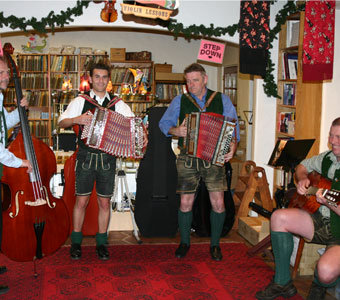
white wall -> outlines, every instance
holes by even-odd
[[[267,165],[269,159],[274,147],[275,141],[276,103],[276,98],[272,97],[269,98],[264,92],[263,87],[263,80],[257,76],[254,82],[254,98],[253,109],[254,113],[253,118],[253,155],[252,160],[256,162],[257,165],[265,169],[267,178],[270,186],[270,191],[272,191],[273,183],[273,168]],[[286,2],[284,1],[278,1],[276,4],[271,6],[271,28],[274,27],[276,22],[274,21],[276,13],[281,9]],[[273,63],[277,66],[278,54],[278,40],[274,40],[273,44],[273,48],[271,51],[271,58]],[[276,66],[273,74],[276,79],[277,73]]]
[[[238,23],[240,10],[240,2],[235,0],[204,1],[184,0],[180,0],[179,12],[173,18],[187,26],[194,24],[198,25],[203,24],[208,27],[212,22],[215,27],[226,27],[230,25]],[[73,8],[76,4],[76,0],[62,1],[49,0],[31,1],[27,0],[21,1],[6,1],[0,0],[0,6],[5,18],[12,14],[18,17],[23,17],[28,19],[33,16],[39,20],[44,17],[52,10],[57,14],[62,10],[66,10],[68,7]],[[155,26],[138,24],[134,22],[123,22],[120,7],[121,0],[117,0],[115,6],[118,12],[118,18],[116,22],[108,24],[104,22],[100,19],[100,13],[105,3],[96,4],[92,2],[87,9],[84,10],[84,14],[75,18],[71,25],[107,26],[121,26],[132,27],[155,28]],[[238,42],[238,34],[236,33],[234,37],[224,36],[228,41]],[[0,32],[5,32],[12,29],[7,28],[0,28]],[[165,30],[164,28],[157,26],[156,28]]]

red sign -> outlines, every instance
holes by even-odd
[[[225,46],[225,44],[215,42],[206,40],[201,40],[201,43],[198,55],[198,59],[201,60],[217,63],[221,64],[223,61]]]

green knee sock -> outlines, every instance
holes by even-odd
[[[71,243],[74,244],[80,244],[82,243],[82,239],[83,237],[82,232],[78,232],[72,231],[71,236]]]
[[[181,239],[181,243],[186,243],[184,244],[190,245],[190,236],[192,221],[192,211],[188,212],[183,212],[180,210],[178,210],[178,220],[179,228]]]
[[[291,233],[285,232],[279,232],[271,231],[271,240],[275,261],[275,273],[274,282],[280,285],[284,285],[288,283],[291,279],[290,268],[290,259],[294,246],[293,237]]]
[[[339,277],[334,281],[331,283],[327,284],[320,282],[318,276],[317,268],[316,266],[314,273],[314,279],[313,281],[318,285],[326,288],[330,288],[336,286],[340,281],[340,277]]]
[[[211,247],[214,246],[219,246],[219,243],[224,224],[225,218],[225,211],[221,213],[218,213],[212,210],[210,212],[211,232],[211,241],[210,243]]]
[[[99,246],[107,244],[107,233],[96,233],[96,245]]]

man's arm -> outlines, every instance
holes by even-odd
[[[306,167],[304,165],[300,164],[296,167],[295,172],[295,176],[296,182],[297,192],[302,195],[306,194],[308,188],[310,184],[310,180],[308,178],[308,171]]]
[[[67,128],[77,124],[82,125],[84,125],[86,120],[89,116],[85,114],[87,113],[82,114],[82,110],[84,105],[84,98],[80,97],[76,98],[70,102],[66,109],[60,116],[58,120],[58,126],[62,128]]]
[[[91,116],[86,113],[83,114],[77,117],[68,118],[62,119],[63,120],[59,121],[58,126],[62,128],[66,128],[70,127],[74,125],[84,125],[88,122],[86,121],[91,119]]]
[[[159,127],[165,136],[170,137],[171,135],[180,136],[182,136],[178,134],[183,134],[183,132],[179,132],[179,130],[181,131],[184,129],[178,129],[182,124],[181,125],[177,127],[177,121],[179,116],[181,95],[177,95],[172,101],[159,122]]]

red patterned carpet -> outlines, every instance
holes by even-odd
[[[246,253],[248,248],[243,243],[223,243],[221,246],[224,257],[222,262],[215,262],[211,260],[209,253],[209,244],[193,244],[185,259],[175,259],[174,254],[177,245],[173,244],[161,245],[129,245],[109,246],[110,260],[103,262],[96,257],[94,246],[83,247],[83,256],[81,260],[73,261],[69,259],[69,247],[63,247],[57,253],[36,262],[37,277],[34,276],[34,266],[33,262],[20,263],[11,261],[1,254],[0,265],[7,265],[8,272],[0,276],[0,284],[4,280],[10,287],[10,291],[1,297],[5,299],[57,300],[61,299],[80,300],[102,300],[106,299],[123,300],[203,300],[207,299],[240,300],[254,299],[255,292],[269,283],[273,275],[273,271],[258,257],[249,258]],[[301,296],[294,296],[291,300],[301,300]]]

